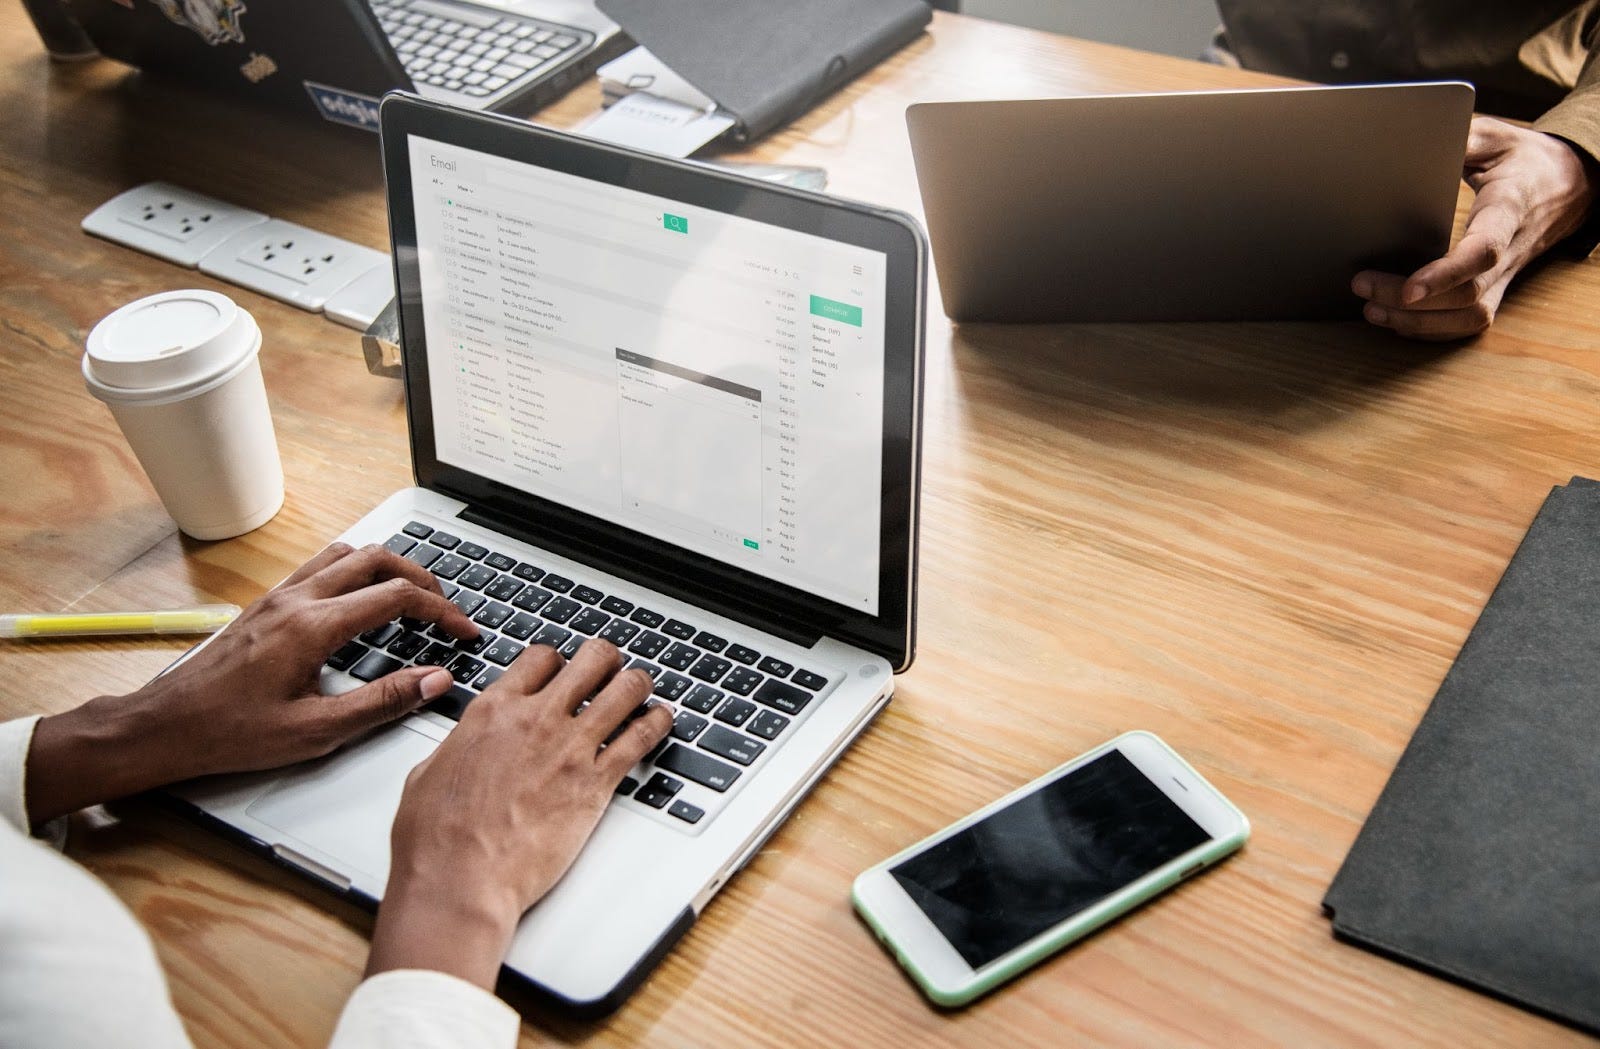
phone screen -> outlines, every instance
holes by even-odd
[[[1119,751],[1114,749],[890,869],[890,873],[968,964],[977,969],[1212,837]]]

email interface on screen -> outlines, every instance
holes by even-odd
[[[867,613],[878,613],[886,259],[883,253],[413,136],[409,142],[436,457],[447,463]]]

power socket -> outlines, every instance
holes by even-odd
[[[311,311],[320,311],[331,296],[362,275],[387,262],[387,255],[283,220],[270,219],[259,225],[241,229],[199,260],[200,271]]]
[[[268,221],[265,214],[239,207],[158,180],[137,186],[106,202],[82,220],[81,228],[86,232],[187,267],[195,267],[203,257],[236,233]]]

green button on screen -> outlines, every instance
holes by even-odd
[[[744,546],[753,549],[759,549],[759,543],[756,541],[748,538],[744,538],[743,541]]]
[[[687,234],[687,217],[675,215],[668,213],[664,213],[663,218],[663,227],[667,230]]]
[[[840,302],[815,295],[810,295],[810,313],[817,316],[859,327],[862,323],[862,311],[860,307]]]

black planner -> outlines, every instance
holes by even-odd
[[[1600,1031],[1600,484],[1577,477],[1548,496],[1443,682],[1323,901],[1337,936],[1448,976],[1591,1031]]]

